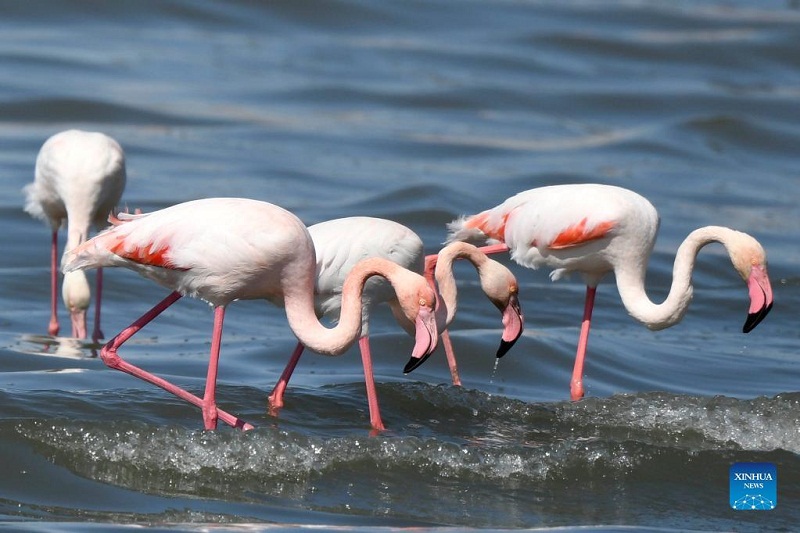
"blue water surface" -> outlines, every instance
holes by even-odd
[[[280,531],[319,526],[351,530],[442,529],[565,529],[569,531],[792,531],[800,521],[800,362],[798,358],[800,183],[800,11],[794,1],[531,1],[487,0],[274,2],[169,0],[157,2],[1,2],[0,28],[0,248],[0,450],[0,529],[31,531],[122,531],[144,524],[156,530]],[[226,317],[218,397],[222,407],[256,424],[254,432],[203,431],[200,412],[164,392],[102,365],[98,344],[49,338],[49,229],[23,212],[21,188],[32,180],[35,156],[47,136],[70,127],[103,131],[119,141],[127,153],[128,183],[121,207],[149,211],[201,197],[240,196],[273,202],[294,212],[307,224],[350,215],[382,216],[408,225],[421,236],[429,253],[439,250],[451,219],[496,205],[519,191],[550,184],[599,182],[627,187],[647,197],[659,210],[662,225],[648,269],[647,290],[655,301],[667,296],[676,248],[691,230],[709,224],[733,227],[757,237],[767,251],[776,304],[767,319],[747,336],[741,332],[748,308],[747,290],[719,244],[702,250],[694,274],[694,299],[682,323],[654,333],[627,316],[611,278],[598,289],[582,402],[569,402],[568,389],[585,289],[579,278],[551,283],[545,271],[529,271],[504,260],[518,278],[526,322],[525,335],[497,365],[494,357],[501,326],[470,266],[458,265],[459,313],[451,329],[464,387],[453,387],[441,347],[419,370],[401,373],[413,342],[381,308],[371,322],[375,370],[386,432],[371,437],[358,350],[332,359],[309,353],[300,361],[279,417],[268,414],[265,400],[296,343],[282,310],[263,302],[235,302]],[[196,392],[203,389],[213,316],[208,304],[184,298],[123,347],[125,358]],[[109,338],[167,295],[165,290],[129,271],[106,269],[103,329]],[[770,462],[778,468],[778,506],[772,511],[735,511],[729,507],[728,469],[735,462]]]

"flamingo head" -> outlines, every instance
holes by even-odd
[[[87,334],[86,314],[90,303],[91,293],[88,281],[85,274],[82,270],[76,270],[65,274],[62,287],[62,297],[65,305],[70,315],[72,326],[72,337],[81,339],[86,338]]]
[[[403,286],[398,292],[398,300],[405,316],[415,325],[415,345],[410,359],[404,368],[405,373],[411,372],[425,361],[436,348],[438,341],[438,329],[435,310],[436,304],[436,294],[424,277],[414,274],[412,282]]]
[[[524,319],[518,297],[519,287],[516,278],[508,268],[496,261],[487,258],[481,268],[480,273],[480,281],[482,289],[491,302],[499,309],[502,315],[503,331],[500,345],[495,356],[499,358],[506,354],[520,337],[524,326]]]
[[[746,233],[739,233],[738,238],[735,245],[729,248],[731,259],[735,268],[747,285],[750,299],[750,305],[747,319],[743,327],[743,332],[747,333],[754,329],[767,315],[773,306],[773,292],[768,275],[766,253],[758,241]]]

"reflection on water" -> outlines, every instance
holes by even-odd
[[[90,341],[67,337],[53,337],[48,335],[24,334],[20,338],[20,343],[17,347],[18,351],[32,355],[60,357],[78,359],[97,358],[102,344]]]

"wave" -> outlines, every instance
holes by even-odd
[[[297,484],[351,470],[367,475],[376,470],[411,473],[426,480],[438,478],[498,483],[539,482],[574,477],[586,480],[630,474],[645,469],[663,471],[703,453],[730,455],[738,451],[799,453],[800,393],[741,400],[725,397],[708,398],[662,393],[644,393],[587,399],[577,403],[530,403],[447,386],[395,383],[382,386],[382,398],[390,411],[403,419],[394,426],[404,429],[370,438],[362,431],[327,430],[328,410],[341,410],[340,398],[361,402],[358,386],[327,387],[328,400],[317,403],[316,411],[290,416],[284,421],[268,418],[268,423],[249,433],[230,431],[209,432],[137,421],[112,422],[32,419],[15,422],[15,430],[53,460],[96,480],[124,484],[135,479],[139,489],[162,490],[196,490],[210,478],[238,487],[280,481]],[[299,403],[312,394],[298,392],[293,400]],[[119,398],[115,401],[126,405],[131,399]]]
[[[108,422],[110,415],[91,420],[28,418],[1,422],[0,434],[23,443],[58,467],[92,481],[162,497],[186,497],[292,508],[308,512],[357,517],[369,516],[428,524],[461,524],[471,527],[524,527],[569,524],[637,523],[646,526],[681,524],[678,514],[660,523],[652,516],[675,511],[684,497],[704,500],[710,480],[725,478],[731,463],[739,461],[766,461],[776,463],[783,480],[799,478],[797,431],[800,393],[744,400],[652,393],[586,399],[580,402],[530,403],[454,387],[394,383],[381,386],[381,400],[391,411],[395,430],[371,438],[363,424],[363,413],[355,414],[344,424],[330,423],[330,419],[363,403],[361,387],[356,384],[293,392],[293,402],[307,404],[301,412],[282,413],[280,419],[263,415],[259,428],[246,433],[225,429],[213,432],[199,430],[199,416],[186,419],[191,428],[175,424],[175,410],[155,393],[76,394],[87,413],[95,402],[104,402],[104,413],[129,407],[133,420]],[[139,418],[155,409],[159,404],[163,418],[156,422]],[[245,416],[252,421],[259,416],[251,412]],[[655,487],[683,487],[678,491]]]

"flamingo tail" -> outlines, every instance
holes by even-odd
[[[487,211],[468,217],[462,216],[447,225],[448,235],[445,245],[457,241],[467,242],[476,246],[482,246],[490,244],[497,244],[504,241],[505,218],[502,219],[500,225],[493,224],[490,219],[489,212]]]

